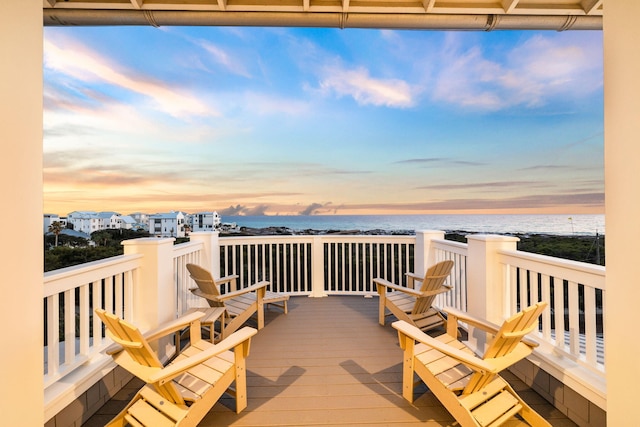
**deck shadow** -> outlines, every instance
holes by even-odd
[[[439,422],[444,422],[443,426],[454,422],[455,421],[442,405],[428,389],[426,386],[418,387],[418,393],[422,395],[411,404],[402,397],[401,382],[402,362],[380,371],[372,373],[363,368],[360,364],[353,360],[347,360],[339,364],[343,369],[353,376],[354,379],[371,390],[375,394],[383,397],[395,406],[403,410],[412,417],[422,422],[434,421]],[[400,387],[393,387],[385,383],[384,379],[388,379],[390,375],[399,375],[400,379]]]

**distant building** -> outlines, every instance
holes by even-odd
[[[172,211],[168,213],[161,213],[149,215],[149,232],[152,236],[163,237],[185,237],[185,213]]]
[[[99,225],[100,229],[117,229],[121,228],[121,214],[114,212],[101,212],[96,214],[100,220]]]
[[[60,217],[56,214],[44,214],[43,223],[43,232],[46,233],[49,231],[49,228],[53,222],[59,222],[62,226],[63,230],[65,228],[67,223],[66,218],[62,218]]]
[[[92,232],[108,229],[119,229],[122,225],[121,215],[116,212],[106,211],[97,213],[93,211],[75,211],[68,214],[67,221],[73,230],[88,234],[89,236]]]
[[[67,214],[67,220],[73,230],[88,234],[89,235],[94,232],[102,229],[103,220],[95,211],[75,211]]]
[[[136,213],[131,213],[129,216],[133,218],[135,222],[135,226],[132,228],[137,229],[148,230],[149,226],[149,214],[145,213],[135,212]]]
[[[94,232],[107,229],[123,229],[148,231],[151,235],[161,237],[186,237],[185,229],[187,225],[193,231],[212,231],[219,230],[221,226],[221,216],[216,212],[202,212],[194,214],[188,214],[178,211],[172,211],[168,213],[159,213],[151,215],[138,212],[127,215],[122,215],[116,212],[108,211],[101,212],[89,211],[73,211],[66,217],[60,217],[55,214],[44,214],[43,221],[43,232],[47,233],[50,225],[57,220],[65,228],[71,229],[89,236]]]
[[[190,215],[191,219],[191,231],[214,231],[219,229],[221,222],[221,218],[219,214],[215,212],[201,212]]]
[[[139,229],[136,227],[137,223],[133,217],[128,215],[124,215],[120,217],[120,227],[121,229],[134,230]]]

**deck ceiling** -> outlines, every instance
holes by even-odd
[[[563,30],[574,29],[597,30],[602,29],[603,0],[43,0],[44,25],[56,26],[64,25],[218,25],[259,26],[287,26],[377,28],[448,29],[469,30],[518,29],[544,29]]]

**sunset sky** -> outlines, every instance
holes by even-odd
[[[223,215],[485,213],[604,213],[602,33],[598,31],[548,32],[517,31],[459,32],[272,28],[142,27],[69,28],[44,27],[44,212],[62,215],[78,210],[157,213],[179,210],[191,213],[216,210]]]

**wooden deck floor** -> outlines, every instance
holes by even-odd
[[[289,315],[267,310],[265,327],[253,338],[247,363],[248,407],[241,414],[234,414],[232,398],[228,397],[221,399],[201,423],[200,427],[215,426],[454,426],[453,419],[426,387],[417,390],[414,404],[409,404],[401,395],[401,353],[396,332],[389,324],[384,327],[377,324],[377,299],[350,296],[326,298],[292,298],[289,303]],[[576,426],[537,394],[507,372],[504,376],[511,382],[522,397],[555,426]],[[115,415],[131,398],[141,384],[135,379],[129,386],[108,403],[83,426],[88,427],[103,425]],[[522,424],[514,420],[510,426]]]

